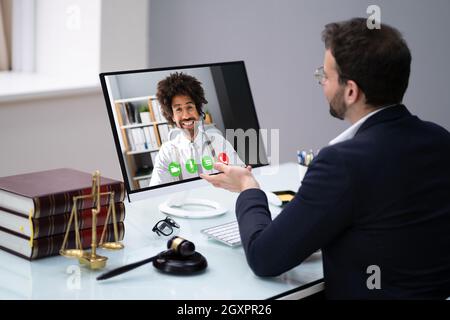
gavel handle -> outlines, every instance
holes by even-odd
[[[104,280],[121,274],[129,271],[145,264],[151,262],[156,258],[160,257],[165,254],[172,250],[167,250],[155,256],[133,263],[114,269],[105,273],[101,275],[96,278],[98,280]]]

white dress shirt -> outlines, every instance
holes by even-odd
[[[329,142],[329,145],[333,145],[353,138],[358,130],[365,121],[372,116],[381,111],[394,106],[395,105],[390,105],[392,106],[388,106],[381,108],[380,108],[368,114],[364,117],[359,120],[350,127],[343,132],[338,136]]]

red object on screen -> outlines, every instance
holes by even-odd
[[[227,165],[229,164],[229,158],[227,154],[225,153],[220,153],[218,157],[219,161]]]

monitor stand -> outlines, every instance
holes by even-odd
[[[227,209],[223,207],[217,202],[205,199],[194,198],[190,198],[189,195],[190,191],[184,191],[171,195],[169,200],[164,202],[159,205],[159,209],[162,213],[167,214],[173,216],[187,218],[204,218],[215,217],[226,213]]]

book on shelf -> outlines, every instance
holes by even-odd
[[[168,124],[161,124],[157,126],[159,127],[158,128],[161,140],[161,143],[168,141],[169,133],[169,128]]]
[[[153,128],[148,128],[149,133],[150,137],[150,148],[148,149],[157,149],[159,148],[157,139],[156,137],[154,128],[152,127]]]
[[[0,177],[0,207],[24,214],[32,218],[39,218],[47,216],[52,216],[69,212],[73,205],[73,196],[91,195],[92,179],[92,174],[68,168],[55,169],[4,177]],[[125,197],[124,183],[120,181],[104,177],[101,177],[100,184],[100,193],[114,191],[114,197],[113,202],[122,202]],[[82,209],[93,208],[93,203],[92,199],[83,199],[77,201],[77,208]],[[110,196],[100,196],[101,206],[108,205],[110,201]]]
[[[122,121],[121,125],[126,125],[139,124],[143,123],[138,115],[139,110],[142,105],[132,102],[125,102],[116,102],[116,113],[120,117]],[[150,122],[167,122],[163,115],[159,101],[153,96],[148,96],[148,111],[150,114]]]
[[[129,151],[136,151],[135,143],[134,140],[133,135],[131,131],[132,130],[126,130],[126,132],[128,140]]]
[[[116,104],[116,108],[117,112],[122,120],[122,125],[129,125],[130,123],[128,116],[128,114],[126,108],[123,104]]]
[[[136,123],[135,110],[133,104],[129,103],[125,103],[124,108],[125,106],[126,114],[126,119],[128,124],[132,124]]]
[[[21,234],[7,230],[1,227],[0,228],[0,248],[8,252],[29,260],[33,260],[51,256],[58,255],[64,240],[65,233],[50,236],[32,240]],[[81,243],[83,249],[87,249],[91,247],[92,237],[92,229],[90,228],[79,230]],[[108,242],[115,241],[114,228],[114,224],[108,224],[106,227],[104,242]],[[118,237],[118,241],[123,240],[125,231],[123,222],[117,222]],[[67,244],[69,248],[75,248],[75,232],[71,232],[69,232]],[[103,231],[103,226],[97,226],[97,240],[99,241]]]
[[[151,137],[151,132],[149,131],[153,131],[153,128],[148,127],[144,127],[143,130],[145,136],[146,146],[147,144],[147,149],[153,149],[153,145]]]
[[[166,121],[162,113],[161,107],[157,99],[151,99],[151,105],[152,107],[150,111],[151,115],[153,114],[153,120],[156,122],[164,122]]]
[[[134,146],[133,150],[140,151],[144,151],[146,148],[146,142],[144,134],[143,128],[131,128],[133,129],[128,129],[130,130],[133,137],[133,142]]]
[[[39,218],[29,218],[27,215],[4,208],[0,208],[0,227],[25,236],[28,238],[36,239],[66,232],[71,212],[68,212],[52,216],[46,216]],[[92,209],[88,208],[89,209],[78,210],[77,217],[79,229],[86,229],[92,227]],[[101,206],[100,211],[97,216],[97,225],[102,225],[112,223],[112,209],[108,219],[108,223],[106,223],[107,212],[109,205]],[[118,202],[114,204],[116,215],[116,222],[122,222],[125,218],[125,207],[123,202]],[[74,221],[72,221],[70,230],[73,231],[75,226]]]

